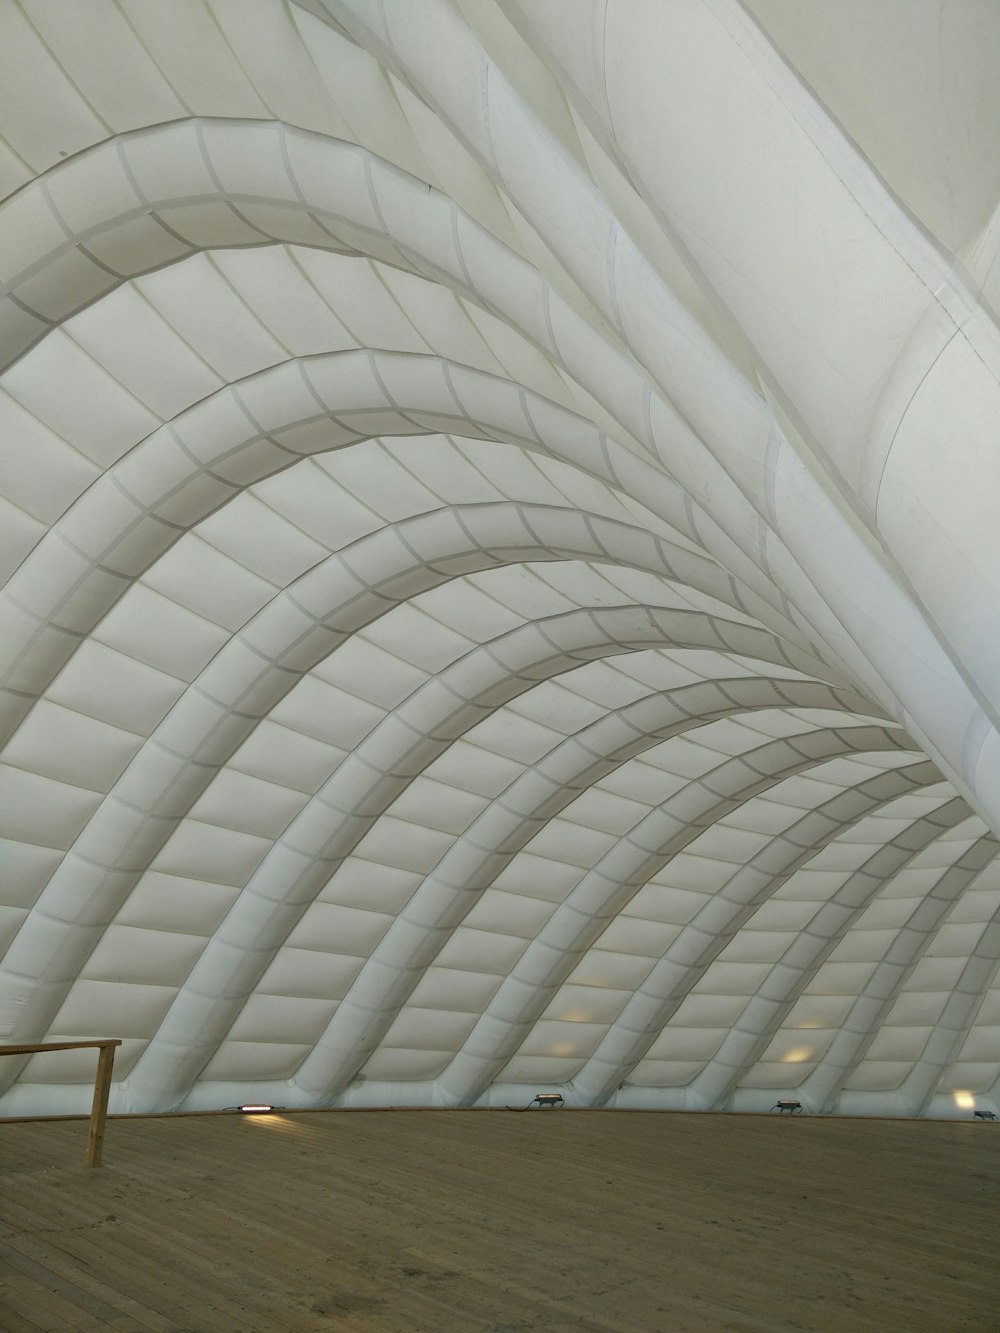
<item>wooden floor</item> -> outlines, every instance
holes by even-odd
[[[534,1110],[521,1115],[502,1112],[339,1112],[259,1117],[186,1117],[115,1120],[108,1125],[103,1168],[82,1167],[86,1127],[83,1122],[0,1123],[0,1328],[26,1333],[41,1329],[268,1333],[272,1330],[492,1330],[628,1330],[633,1333],[727,1330],[995,1330],[1000,1328],[1000,1124]]]

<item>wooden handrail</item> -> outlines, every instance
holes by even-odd
[[[0,1055],[24,1055],[56,1050],[95,1048],[99,1050],[85,1161],[86,1167],[98,1167],[101,1161],[115,1049],[122,1044],[122,1039],[101,1039],[89,1041],[57,1042],[34,1044],[0,1045]]]

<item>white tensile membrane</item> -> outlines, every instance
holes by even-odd
[[[792,1098],[812,1112],[947,1116],[1000,1110],[1000,668],[998,473],[1000,234],[1000,11],[915,0],[891,68],[871,67],[885,15],[844,5],[817,14],[772,0],[422,0],[273,0],[249,24],[204,0],[173,7],[95,0],[83,10],[12,3],[0,9],[0,482],[4,587],[0,603],[0,1044],[121,1037],[110,1106],[120,1112],[272,1105],[525,1105],[541,1090],[579,1106],[762,1110]],[[81,1111],[91,1100],[91,1050],[0,1061],[0,1115]]]

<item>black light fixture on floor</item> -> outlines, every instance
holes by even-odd
[[[538,1093],[526,1107],[515,1107],[507,1106],[507,1110],[520,1111],[525,1111],[536,1105],[541,1108],[555,1109],[564,1105],[564,1096],[560,1093]]]
[[[251,1103],[239,1105],[236,1109],[243,1114],[264,1114],[272,1112],[274,1108],[271,1104],[255,1103]]]

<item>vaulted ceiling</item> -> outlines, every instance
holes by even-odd
[[[814,1112],[947,1115],[1000,1107],[1000,524],[1000,337],[1000,9],[985,0],[842,0],[826,7],[774,0],[14,0],[0,7],[0,489],[2,493],[0,1043],[120,1036],[112,1110],[202,1109],[262,1098],[279,1105],[500,1105],[559,1090],[571,1105],[761,1109],[792,1095]],[[0,1115],[81,1109],[89,1103],[91,1051],[0,1062]]]

